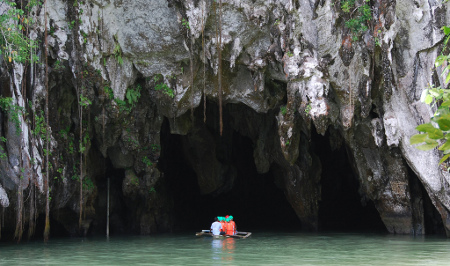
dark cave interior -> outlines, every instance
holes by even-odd
[[[164,174],[164,178],[173,200],[173,232],[193,232],[209,228],[215,215],[233,215],[239,231],[302,231],[302,225],[284,194],[283,190],[276,185],[273,169],[275,165],[265,174],[258,174],[253,158],[253,150],[254,144],[250,138],[243,136],[233,129],[231,144],[227,147],[230,158],[228,162],[236,168],[237,174],[230,190],[212,195],[201,195],[196,174],[189,164],[183,149],[183,140],[184,136],[170,133],[169,123],[165,119],[161,133],[161,156],[158,167]],[[388,233],[373,203],[369,200],[363,200],[358,191],[359,185],[344,144],[333,150],[330,144],[329,130],[325,136],[317,134],[313,127],[311,136],[312,150],[319,158],[322,166],[321,184],[321,200],[319,204],[319,231],[348,232],[365,232]],[[133,233],[131,214],[122,191],[124,169],[115,169],[108,162],[106,175],[111,176],[111,194],[115,195],[112,205],[116,206],[110,216],[110,235]],[[418,178],[410,170],[410,175],[424,196],[426,234],[443,233],[438,213],[432,204]],[[97,217],[90,232],[101,235],[105,230],[106,218],[106,201],[99,198],[106,198],[106,181],[98,184]]]
[[[254,144],[251,139],[233,130],[231,150],[231,162],[237,171],[237,176],[230,191],[216,195],[201,195],[194,170],[189,166],[181,148],[183,144],[183,136],[170,134],[168,123],[164,123],[161,142],[163,149],[161,161],[161,168],[170,181],[170,186],[173,190],[175,209],[175,229],[182,231],[208,229],[214,216],[230,214],[234,216],[238,229],[243,231],[260,230],[302,230],[301,223],[290,204],[287,200],[282,189],[277,187],[272,169],[266,174],[258,174],[253,159],[253,148]],[[321,180],[322,194],[319,210],[319,231],[366,231],[387,232],[372,202],[362,202],[358,190],[358,182],[352,171],[345,147],[332,151],[329,142],[328,136],[322,136],[315,133],[313,128],[312,142],[313,146],[313,152],[319,156],[322,164],[322,176]]]
[[[208,229],[215,216],[233,215],[239,231],[248,231],[261,229],[270,230],[277,230],[289,228],[297,228],[301,225],[294,211],[290,206],[282,191],[275,186],[273,176],[270,172],[266,174],[258,174],[253,161],[253,153],[252,143],[249,139],[234,132],[233,137],[232,163],[237,168],[237,177],[231,190],[218,195],[201,195],[199,190],[195,173],[187,163],[182,151],[177,150],[182,145],[181,140],[182,136],[168,134],[165,143],[170,154],[170,162],[178,167],[167,167],[165,174],[170,181],[170,186],[173,190],[175,205],[175,226],[179,231]]]
[[[319,229],[325,231],[359,231],[386,232],[386,229],[372,201],[364,201],[358,193],[359,185],[357,178],[354,174],[344,144],[334,150],[331,148],[329,134],[329,130],[324,137],[318,134],[312,129],[312,140],[314,153],[318,155],[321,161],[322,166],[321,187],[321,200],[319,204]]]

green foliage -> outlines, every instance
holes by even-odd
[[[160,146],[156,144],[152,144],[151,147],[152,151],[155,152],[159,151],[161,148]]]
[[[164,83],[165,82],[159,83],[160,79],[162,82],[162,76],[160,73],[158,76],[157,74],[154,78],[155,84],[156,82],[155,89],[157,91],[161,91],[165,94],[172,98],[174,98],[174,92],[173,90],[169,88],[169,86]]]
[[[287,111],[287,107],[285,106],[281,106],[280,109],[280,111],[283,116],[286,115]]]
[[[311,104],[308,104],[305,109],[306,110],[304,110],[306,114],[309,114],[312,108]]]
[[[10,63],[13,61],[21,63],[31,62],[35,62],[39,59],[36,55],[32,55],[32,51],[37,47],[37,43],[26,36],[28,28],[34,24],[34,21],[26,14],[24,10],[17,8],[17,4],[15,2],[7,0],[0,0],[2,2],[9,6],[9,9],[0,16],[0,54]],[[24,7],[27,12],[37,5],[42,4],[38,1],[32,0]]]
[[[80,100],[79,104],[86,109],[88,107],[93,103],[88,99],[90,98],[83,96],[83,94],[80,95]]]
[[[57,60],[54,64],[53,69],[56,71],[64,70],[65,68],[65,67],[61,61],[59,60]]]
[[[61,180],[64,180],[64,176],[62,175],[63,173],[63,168],[58,168],[56,171],[59,173],[60,177]],[[59,177],[59,176],[55,176],[54,178],[56,181]]]
[[[0,148],[0,159],[3,160],[7,158],[7,156],[6,152],[5,152],[3,147],[1,145]]]
[[[368,23],[372,18],[371,9],[369,5],[369,0],[364,0],[361,6],[357,6],[356,0],[341,0],[340,5],[341,8],[344,13],[349,15],[350,17],[345,23],[346,27],[351,30],[352,34],[352,39],[357,40],[359,35],[364,32],[368,30]]]
[[[59,131],[59,135],[63,138],[67,138],[68,136],[68,134],[70,130],[70,125],[69,125],[64,129],[62,129]]]
[[[119,111],[122,112],[127,112],[127,113],[131,112],[131,107],[127,105],[127,102],[123,100],[118,99],[114,99],[114,100],[117,104],[119,107]]]
[[[123,65],[122,52],[121,48],[119,44],[119,43],[116,42],[113,53],[116,59],[119,64],[119,65]],[[117,39],[116,35],[115,38],[116,39]]]
[[[24,108],[20,106],[13,104],[14,99],[10,97],[0,97],[0,108],[5,112],[9,114],[9,118],[11,119],[15,126],[16,130],[16,134],[19,135],[22,133],[20,117],[24,112]]]
[[[422,144],[415,147],[420,150],[430,150],[438,147],[438,150],[442,151],[444,155],[441,159],[439,163],[440,164],[447,160],[450,156],[450,142],[447,141],[450,139],[450,115],[450,89],[430,86],[432,87],[426,89],[422,92],[421,101],[429,105],[433,105],[437,107],[437,110],[431,118],[431,122],[422,124],[416,127],[417,130],[423,133],[414,135],[410,138],[410,145]],[[450,80],[450,55],[441,55],[436,58],[435,63],[435,67],[446,66],[442,70],[441,76],[445,78],[445,82],[447,85]],[[445,51],[450,35],[450,27],[445,25],[442,29],[445,35],[444,46]]]
[[[294,54],[290,51],[287,51],[286,54],[290,57],[294,56],[292,55]]]
[[[109,99],[112,100],[114,99],[114,95],[113,91],[109,86],[105,86],[104,89],[105,92]]]
[[[131,179],[131,183],[136,186],[139,186],[140,182],[139,183],[139,178],[135,176],[134,175]]]
[[[88,191],[92,191],[94,188],[95,187],[93,182],[91,178],[87,176],[83,178],[83,190]]]
[[[148,167],[153,165],[153,164],[150,159],[146,156],[145,155],[142,159],[142,162]]]
[[[71,31],[74,27],[76,22],[74,21],[70,21],[72,22],[68,23],[68,26]]]
[[[80,33],[83,38],[83,43],[86,44],[87,42],[87,40],[88,34],[83,31],[80,31]]]
[[[149,194],[154,193],[156,193],[156,189],[153,187],[152,186],[149,190]]]
[[[346,0],[341,2],[341,9],[346,13],[350,13],[351,9],[353,9],[355,5],[355,0]]]
[[[140,85],[137,85],[136,88],[128,88],[127,92],[126,93],[126,98],[128,102],[133,108],[138,101],[141,95],[140,93],[141,87]]]
[[[45,119],[43,110],[40,114],[41,115],[36,114],[34,115],[35,117],[35,126],[34,130],[31,130],[33,135],[35,136],[39,136],[41,139],[46,140],[46,131],[47,131]]]
[[[74,148],[73,137],[69,136],[68,135],[69,139],[68,146],[66,150],[69,154],[74,154]]]
[[[91,142],[89,134],[89,132],[85,132],[87,133],[83,135],[82,142],[80,144],[80,150],[79,148],[80,153],[84,153],[86,150],[87,144],[88,146]]]
[[[126,100],[116,99],[115,99],[112,91],[109,87],[105,87],[105,90],[107,94],[108,94],[110,99],[114,99],[114,100],[118,106],[120,112],[124,112],[128,113],[131,112],[132,108],[134,108],[137,102],[138,102],[141,95],[140,91],[142,87],[138,84],[135,88],[128,88],[125,96]]]
[[[2,146],[0,146],[0,159],[2,159],[2,160],[7,158],[7,155]],[[0,141],[4,143],[6,143],[7,139],[5,137],[1,136],[0,137]]]
[[[190,29],[189,23],[188,20],[187,20],[183,18],[182,20],[182,24],[186,29]]]

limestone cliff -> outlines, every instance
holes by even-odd
[[[404,234],[425,234],[426,213],[423,198],[428,197],[441,217],[433,216],[450,237],[450,176],[445,167],[437,166],[441,156],[438,151],[422,152],[409,145],[409,137],[416,133],[415,127],[429,118],[433,111],[420,101],[421,91],[431,83],[443,83],[433,63],[442,48],[444,35],[439,28],[450,23],[449,4],[440,1],[374,0],[366,2],[356,0],[356,6],[370,6],[370,20],[364,21],[365,30],[355,32],[345,24],[359,12],[343,12],[342,1],[310,0],[96,0],[76,1],[48,0],[48,23],[44,25],[44,8],[35,9],[38,25],[31,34],[42,40],[45,26],[51,30],[48,38],[51,168],[51,206],[52,218],[73,234],[78,233],[80,144],[84,145],[84,167],[83,218],[86,231],[105,206],[106,177],[116,176],[122,199],[113,201],[112,206],[126,206],[133,232],[144,234],[171,230],[174,224],[173,193],[158,159],[165,150],[162,144],[163,134],[182,135],[180,151],[195,174],[200,194],[217,195],[228,192],[239,177],[232,159],[233,131],[249,138],[253,145],[253,158],[258,174],[271,173],[300,220],[302,229],[319,230],[319,207],[321,199],[321,173],[327,166],[314,151],[313,134],[324,135],[333,150],[344,148],[359,186],[361,202],[373,202],[388,232]],[[22,121],[22,133],[17,135],[11,120],[3,111],[1,134],[9,140],[2,145],[8,158],[0,161],[0,203],[5,214],[1,220],[9,229],[15,226],[15,208],[20,204],[18,194],[31,194],[32,187],[36,188],[36,207],[42,216],[44,203],[42,171],[45,167],[44,140],[31,132],[37,121]],[[32,74],[16,63],[13,69],[2,67],[2,95],[13,97],[18,105],[25,106],[26,99],[33,104],[30,111],[38,114],[43,110],[46,93],[44,82],[45,66],[37,63]],[[222,76],[223,133],[219,134],[219,106],[218,75]],[[91,102],[87,108],[80,108],[80,94]],[[171,130],[163,131],[165,120]],[[114,222],[120,223],[120,217],[111,217]],[[29,89],[21,91],[23,81]]]

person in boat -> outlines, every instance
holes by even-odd
[[[227,226],[226,217],[218,217],[219,221],[220,222],[222,226],[221,235],[225,235],[227,231]]]
[[[233,216],[229,215],[229,217],[227,214],[227,229],[226,234],[229,235],[236,235],[237,232],[236,225],[233,219]]]
[[[216,236],[217,235],[221,235],[222,227],[221,223],[219,221],[218,217],[216,217],[215,216],[214,221],[211,226],[210,231],[212,234]]]

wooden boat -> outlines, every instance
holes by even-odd
[[[243,232],[241,231],[236,233],[236,235],[221,235],[215,236],[209,231],[211,230],[202,230],[201,232],[197,232],[196,235],[197,236],[208,236],[216,238],[225,238],[229,237],[234,238],[247,238],[253,233],[249,232]]]

